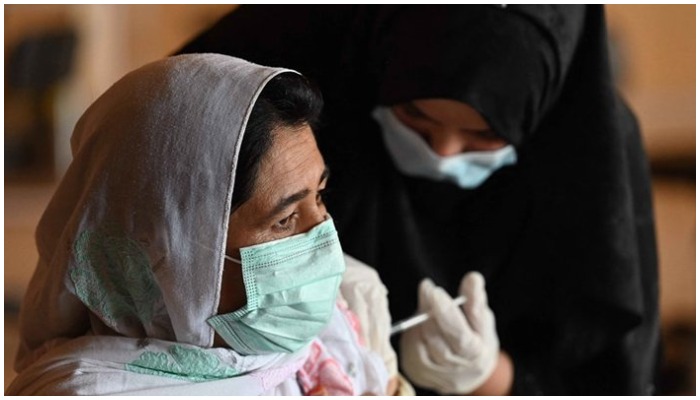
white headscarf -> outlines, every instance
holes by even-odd
[[[21,346],[15,363],[20,374],[7,393],[22,394],[259,394],[284,389],[307,357],[308,347],[297,353],[245,357],[225,348],[211,348],[215,332],[205,321],[217,313],[230,208],[239,149],[250,112],[261,90],[272,77],[289,70],[259,66],[233,57],[211,54],[177,56],[154,62],[126,75],[93,103],[77,123],[71,142],[74,159],[41,219],[36,232],[39,261],[21,308],[20,325]]]

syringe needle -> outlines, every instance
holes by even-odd
[[[420,324],[428,320],[432,316],[427,312],[425,313],[421,313],[398,322],[392,326],[390,332],[390,336],[404,331]],[[459,296],[454,299],[452,303],[456,306],[460,306],[466,302],[466,297],[462,296]]]

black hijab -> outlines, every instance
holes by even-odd
[[[486,278],[490,304],[495,314],[502,348],[512,356],[515,366],[514,394],[648,394],[652,390],[659,359],[659,328],[656,248],[648,167],[634,116],[615,92],[608,57],[603,6],[347,6],[241,7],[185,47],[182,52],[224,52],[259,63],[297,69],[318,82],[326,98],[326,126],[319,131],[319,143],[333,174],[329,204],[345,251],[376,268],[388,288],[392,315],[397,320],[415,312],[417,285],[422,278],[429,277],[455,295],[461,277],[469,270],[480,270]],[[465,190],[446,183],[401,175],[394,167],[370,113],[374,106],[395,104],[421,98],[449,98],[470,104],[482,114],[496,132],[517,147],[518,164],[500,169],[477,189]]]

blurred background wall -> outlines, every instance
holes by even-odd
[[[4,258],[5,388],[13,378],[12,362],[17,346],[17,310],[38,258],[33,239],[34,227],[70,160],[69,140],[74,124],[90,103],[128,71],[171,53],[193,36],[236,7],[231,5],[4,5],[5,42],[4,63],[5,129],[4,154],[5,254]],[[695,190],[695,78],[696,74],[695,5],[607,5],[613,63],[619,88],[639,118],[654,177],[653,184],[660,262],[661,312],[666,353],[662,394],[695,394],[696,261]]]

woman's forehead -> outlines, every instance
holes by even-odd
[[[275,196],[271,200],[270,195],[284,196],[292,194],[305,189],[312,190],[316,189],[326,169],[323,158],[320,153],[311,129],[307,126],[300,130],[288,129],[283,128],[275,134],[271,149],[264,157],[255,185],[255,192],[263,195],[262,200],[274,201]]]

